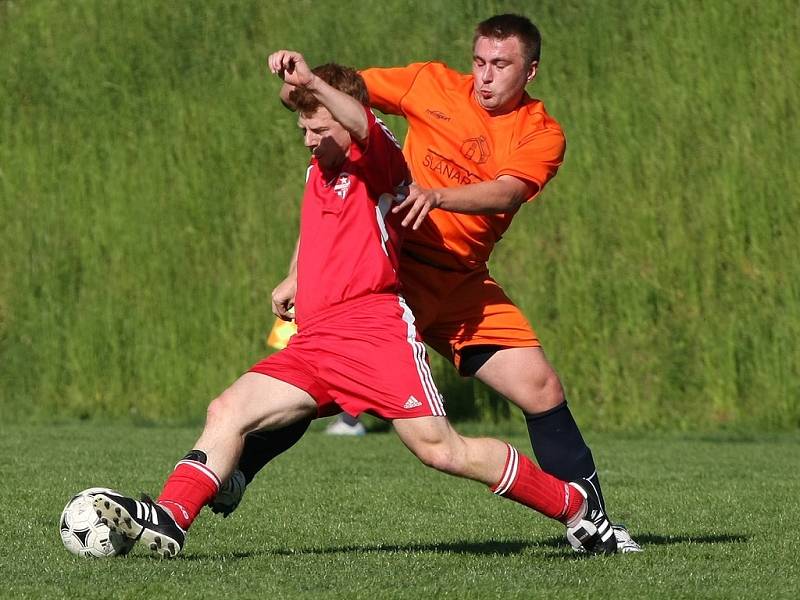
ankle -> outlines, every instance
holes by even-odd
[[[567,487],[567,508],[563,522],[569,527],[577,525],[586,515],[588,511],[588,500],[577,487],[570,484]]]
[[[177,525],[183,530],[187,530],[191,523],[191,519],[185,508],[178,503],[170,500],[156,502],[159,506],[164,509]]]

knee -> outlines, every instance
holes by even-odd
[[[235,422],[235,417],[238,412],[237,407],[237,399],[233,393],[226,391],[212,401],[207,408],[206,421],[206,427],[224,426]]]
[[[560,379],[554,370],[546,369],[545,371],[536,373],[527,380],[524,389],[520,389],[515,402],[525,413],[532,414],[544,412],[556,407],[563,403],[565,399],[565,394]]]
[[[423,443],[414,448],[414,453],[423,464],[429,467],[442,472],[455,475],[459,475],[462,470],[462,461],[459,453],[451,444],[443,443]]]
[[[548,410],[557,406],[564,402],[565,396],[562,384],[557,374],[551,369],[539,383],[542,410]]]

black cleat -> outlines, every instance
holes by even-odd
[[[588,479],[580,479],[569,483],[569,486],[578,491],[585,499],[584,507],[582,513],[577,521],[567,527],[567,538],[573,548],[577,551],[592,554],[614,554],[617,550],[617,543],[611,523],[603,510],[594,487]]]
[[[180,552],[185,542],[186,533],[175,521],[170,513],[147,496],[143,496],[141,501],[108,492],[96,494],[94,501],[94,507],[98,516],[110,529],[136,541],[141,541],[155,554],[163,558],[172,558]]]
[[[214,513],[223,515],[223,517],[227,517],[237,508],[243,497],[247,484],[244,474],[236,468],[231,475],[228,481],[221,485],[215,498],[210,502],[209,506]]]

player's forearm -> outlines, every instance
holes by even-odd
[[[351,96],[334,88],[320,78],[315,76],[305,88],[309,91],[329,110],[334,119],[340,123],[358,142],[366,141],[368,134],[368,123],[364,106]]]
[[[298,236],[291,259],[290,258],[289,268],[287,274],[288,276],[292,276],[296,278],[297,270],[297,261],[298,257],[300,240],[299,236]]]
[[[437,207],[446,211],[468,214],[494,214],[511,212],[519,208],[527,199],[530,195],[529,184],[513,177],[502,177],[496,180],[449,188],[434,190],[441,195]]]

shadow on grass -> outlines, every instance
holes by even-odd
[[[233,560],[246,559],[265,555],[282,556],[320,555],[358,553],[420,553],[429,552],[441,554],[486,555],[508,556],[522,553],[527,550],[539,548],[558,549],[560,552],[547,552],[546,558],[565,560],[584,560],[587,556],[570,551],[563,537],[554,536],[540,541],[509,540],[500,542],[491,541],[479,542],[450,542],[438,544],[370,544],[335,546],[319,548],[311,547],[287,549],[260,549],[251,551],[214,554],[203,553],[182,555],[179,560]],[[670,535],[666,536],[649,533],[635,535],[635,540],[645,548],[649,546],[689,544],[736,544],[749,542],[750,537],[745,535],[726,534],[722,535],[694,535],[690,536]]]
[[[261,555],[284,556],[317,555],[348,553],[404,553],[431,552],[445,554],[495,555],[506,556],[520,553],[529,548],[541,547],[541,543],[518,540],[509,540],[501,542],[488,541],[484,542],[452,542],[437,544],[370,544],[335,546],[319,548],[311,547],[304,547],[288,549],[261,549],[248,552],[240,552],[213,554],[192,554],[180,556],[184,560],[201,560],[217,558],[232,559],[238,559],[249,558]]]
[[[689,544],[722,544],[745,543],[749,541],[750,537],[746,535],[729,534],[717,535],[695,535],[691,536],[669,535],[665,536],[651,533],[637,533],[633,532],[633,539],[643,547],[650,545],[666,545]],[[564,547],[565,542],[563,538],[554,536],[541,542],[536,545],[558,548]]]
[[[665,536],[653,534],[643,534],[635,536],[635,540],[642,545],[648,544],[659,545],[688,544],[732,544],[745,543],[750,540],[750,536],[739,534],[703,535],[678,536],[674,535]]]

